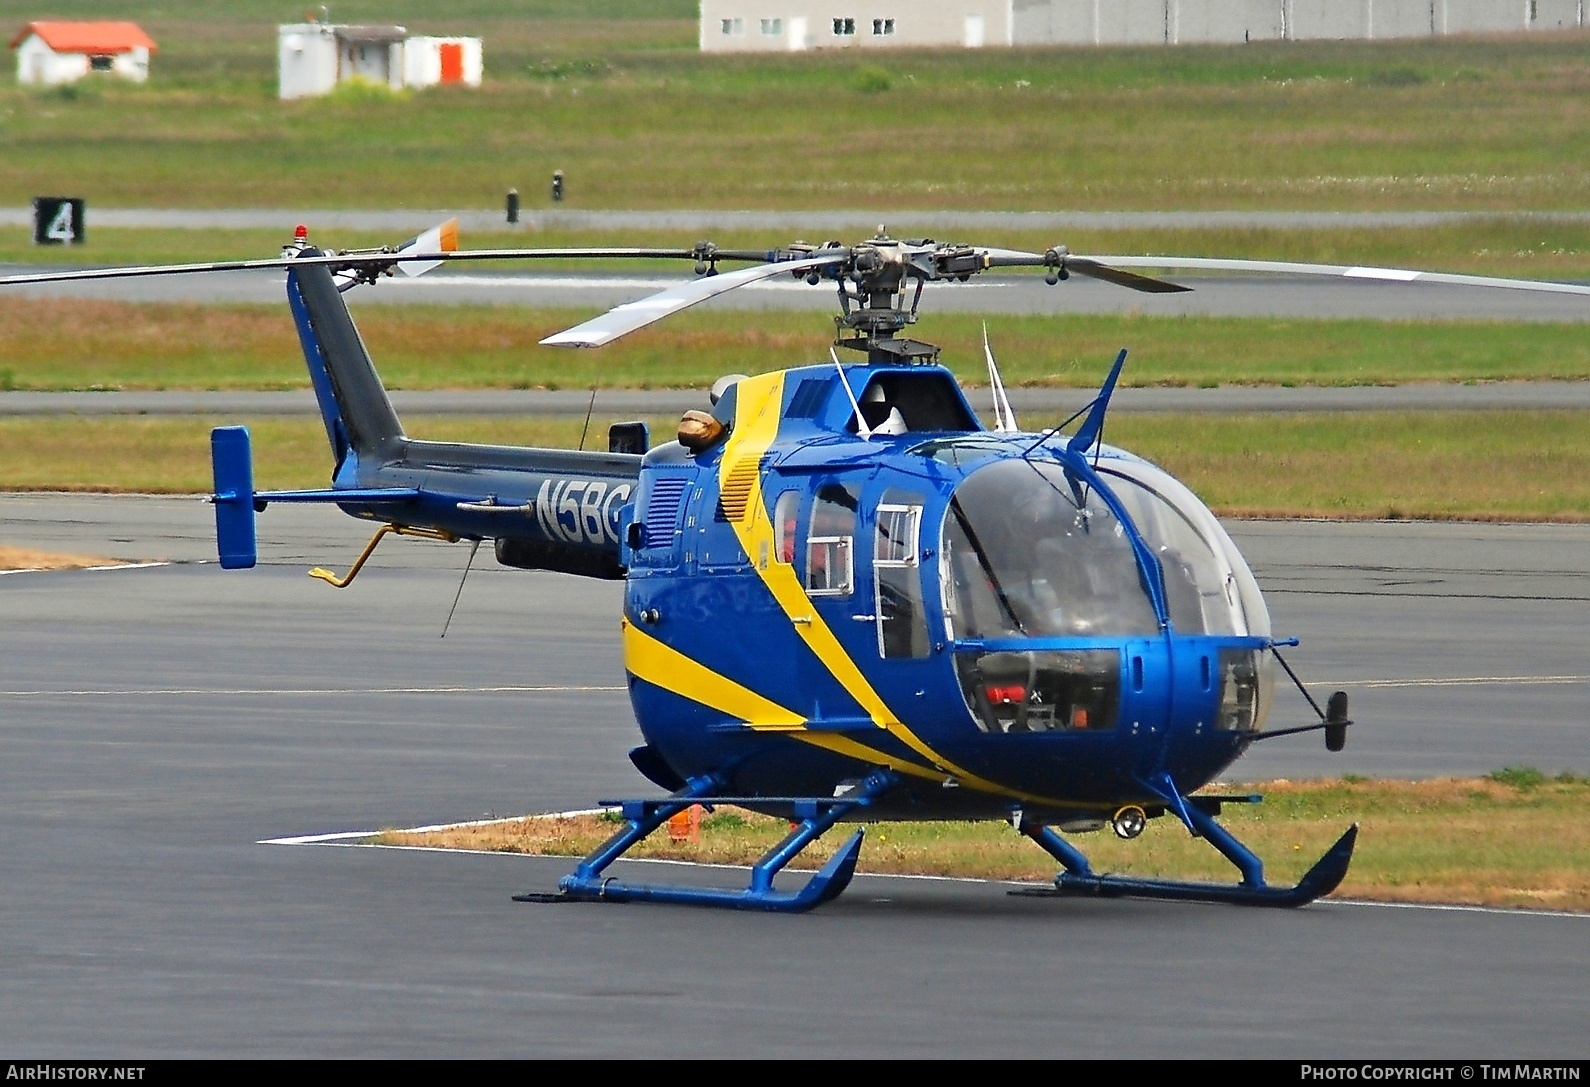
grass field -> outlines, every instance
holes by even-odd
[[[1362,824],[1353,865],[1336,895],[1363,899],[1582,910],[1590,906],[1590,779],[1570,773],[1554,780],[1529,769],[1510,769],[1483,778],[1410,782],[1360,780],[1264,783],[1250,788],[1265,795],[1263,804],[1227,806],[1221,820],[1265,860],[1267,880],[1279,884],[1294,883],[1353,821]],[[857,870],[1031,881],[1051,881],[1058,865],[1005,824],[909,823],[872,826]],[[1235,883],[1235,871],[1205,843],[1192,839],[1173,818],[1160,818],[1135,841],[1123,843],[1107,832],[1072,837],[1100,872]],[[612,817],[586,816],[560,819],[534,818],[418,834],[389,831],[374,839],[380,843],[575,856],[587,853],[616,829]],[[698,841],[673,842],[660,830],[630,855],[738,865],[752,863],[788,830],[784,822],[729,807],[704,818]],[[803,865],[819,865],[846,836],[839,829],[813,845],[801,858]]]
[[[37,549],[0,545],[0,571],[74,569],[115,564],[118,560],[103,557],[41,551]]]
[[[1523,379],[1590,379],[1590,326],[1565,324],[1060,315],[988,317],[989,332],[1007,383],[1095,388],[1121,346],[1132,351],[1123,381],[1130,385],[1214,386],[1229,384],[1347,385]],[[353,308],[383,378],[390,388],[704,387],[726,372],[754,373],[826,359],[832,328],[818,313],[770,311],[748,316],[706,308],[685,313],[592,353],[538,346],[540,338],[596,314],[590,310],[544,310],[513,306],[388,306],[354,300]],[[105,301],[37,301],[0,294],[0,390],[308,388],[302,355],[284,305],[130,304]],[[944,347],[943,359],[964,381],[987,381],[981,346],[982,316],[928,312],[912,333]]]
[[[1222,515],[1562,521],[1590,520],[1590,414],[1579,412],[1261,414],[1257,415],[1117,415],[1110,423],[1108,440],[1155,460],[1183,479]],[[195,418],[0,418],[0,490],[78,490],[196,493],[210,490],[209,429],[229,420]],[[323,428],[313,417],[253,421],[258,485],[263,489],[324,486],[331,468]],[[405,419],[406,429],[415,436],[464,441],[574,447],[583,427],[580,418],[446,417]],[[652,419],[654,441],[670,441],[677,419]],[[600,443],[612,416],[596,415],[587,444]]]
[[[1368,43],[1261,43],[1241,47],[967,50],[712,57],[697,53],[693,0],[350,0],[331,11],[337,21],[400,21],[418,31],[484,35],[487,85],[395,96],[358,90],[288,104],[275,100],[275,22],[298,13],[258,0],[140,4],[129,0],[57,0],[56,16],[139,18],[161,43],[147,87],[97,81],[47,92],[0,83],[0,205],[23,205],[35,193],[72,191],[90,199],[89,245],[36,251],[20,229],[0,234],[0,260],[115,263],[274,255],[278,232],[97,229],[94,207],[496,208],[511,185],[540,207],[552,169],[567,171],[570,208],[873,208],[1054,209],[1356,209],[1579,210],[1590,204],[1590,35]],[[1371,515],[1585,518],[1585,419],[1568,412],[1523,414],[1119,419],[1110,435],[1188,476],[1224,512]],[[1133,349],[1126,380],[1136,385],[1341,384],[1590,378],[1590,341],[1579,326],[1529,324],[1081,317],[997,317],[990,332],[1011,383],[1092,387],[1119,346]],[[536,340],[593,313],[484,307],[391,307],[355,299],[362,328],[392,388],[703,386],[725,371],[755,372],[824,356],[827,324],[809,314],[768,313],[748,326],[723,313],[692,312],[593,355],[540,348]],[[0,295],[0,389],[303,388],[306,380],[292,330],[280,307],[38,303]],[[1080,231],[1061,239],[1004,231],[967,241],[1034,248],[1063,241],[1077,251],[1263,257],[1559,278],[1590,277],[1590,224],[1502,217],[1436,229]],[[0,486],[204,490],[206,420],[9,420],[0,425]],[[259,423],[262,469],[273,486],[320,482],[326,467],[312,420]],[[413,420],[417,431],[512,442],[572,442],[566,421]],[[929,313],[918,328],[965,380],[980,379],[979,319]],[[506,229],[466,239],[467,244],[687,244],[693,237]],[[347,248],[399,239],[317,229],[317,241]],[[21,0],[0,0],[0,18],[20,25],[40,12]],[[720,244],[758,246],[783,239],[729,233]]]
[[[281,9],[260,3],[136,9],[163,47],[143,88],[98,81],[55,92],[0,86],[0,205],[67,188],[102,206],[497,207],[509,186],[540,195],[553,169],[565,170],[571,207],[1358,208],[1580,209],[1590,194],[1590,58],[1578,33],[1521,39],[1335,43],[1264,43],[1226,47],[947,50],[863,55],[848,49],[754,58],[697,54],[691,5],[611,4],[612,18],[589,18],[583,5],[482,3],[336,5],[335,18],[403,19],[414,27],[485,35],[487,83],[478,92],[442,88],[401,96],[355,92],[284,104],[274,98],[274,26]],[[37,13],[11,1],[3,6],[19,24]]]

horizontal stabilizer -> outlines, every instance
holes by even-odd
[[[258,492],[253,495],[253,508],[262,510],[269,502],[304,503],[374,503],[410,501],[419,498],[420,492],[413,488],[350,488],[341,489],[299,490]]]

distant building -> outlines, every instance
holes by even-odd
[[[404,83],[409,87],[421,87],[442,84],[480,85],[483,73],[482,42],[481,38],[414,36],[407,39],[404,48]]]
[[[867,0],[867,4],[828,0],[700,0],[700,47],[703,52],[792,51],[829,48],[859,48],[1012,45],[1012,0]]]
[[[781,51],[828,48],[939,47],[1062,44],[1164,44],[1323,39],[1385,39],[1495,32],[1553,30],[1588,25],[1585,9],[1590,0],[816,0],[700,0],[700,48],[705,52]]]
[[[478,38],[411,36],[402,26],[358,26],[304,23],[278,26],[279,96],[283,100],[330,93],[339,82],[358,78],[397,89],[447,83],[479,86],[482,76],[482,41]]]
[[[1584,0],[1107,0],[1013,0],[1016,44],[1169,44],[1288,40],[1352,39],[1375,40],[1483,33],[1553,30],[1584,25]]]
[[[106,72],[138,82],[147,81],[150,54],[158,47],[137,24],[129,22],[89,22],[37,21],[29,24],[13,38],[10,44],[17,53],[17,79],[21,84],[52,85],[73,82],[93,72]]]

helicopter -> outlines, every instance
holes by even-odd
[[[302,226],[278,259],[45,273],[0,278],[0,285],[255,268],[285,269],[288,298],[334,464],[326,489],[257,491],[248,429],[226,425],[211,434],[219,565],[240,570],[256,565],[256,516],[274,503],[326,503],[380,526],[344,576],[316,567],[310,574],[339,588],[350,585],[383,538],[400,535],[492,546],[500,565],[626,582],[620,624],[628,692],[643,740],[629,759],[666,796],[604,800],[624,823],[549,893],[515,895],[519,901],[658,902],[779,912],[805,912],[839,896],[853,878],[868,824],[893,820],[1004,820],[1059,862],[1054,884],[1011,893],[1153,898],[1295,908],[1334,891],[1349,870],[1358,828],[1352,825],[1293,887],[1268,884],[1261,859],[1217,821],[1224,805],[1259,802],[1259,795],[1199,793],[1256,741],[1317,730],[1339,752],[1351,723],[1346,692],[1333,692],[1322,708],[1284,657],[1256,577],[1219,521],[1187,487],[1155,464],[1102,441],[1110,403],[1128,354],[1122,350],[1087,406],[1057,428],[1022,430],[985,337],[993,426],[984,424],[934,346],[908,337],[927,283],[962,282],[996,268],[1038,268],[1052,286],[1076,274],[1155,294],[1191,288],[1130,269],[1263,272],[1589,293],[1590,287],[1399,270],[1197,258],[1085,256],[1057,245],[1040,253],[876,235],[856,244],[798,242],[774,249],[458,249],[456,224],[445,224],[398,247],[340,252],[317,249]],[[431,442],[406,435],[341,294],[398,272],[415,276],[451,260],[554,258],[691,260],[696,277],[544,338],[546,345],[595,348],[724,292],[779,275],[836,287],[839,304],[829,361],[717,380],[701,409],[684,413],[675,439],[653,444],[645,422],[615,423],[605,452]],[[630,848],[689,807],[729,804],[788,819],[790,833],[753,866],[745,889],[626,882],[605,873]],[[1100,874],[1068,837],[1108,827],[1125,840],[1167,815],[1210,844],[1237,869],[1233,884]],[[797,891],[775,889],[774,878],[812,842],[841,822],[861,824]],[[1317,721],[1268,730],[1279,668],[1303,696]]]

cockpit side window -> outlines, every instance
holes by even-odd
[[[876,373],[858,395],[862,415],[874,433],[889,435],[911,432],[937,432],[966,433],[980,431],[981,427],[971,414],[953,379],[945,372],[918,368],[910,371],[892,370]]]
[[[919,547],[922,506],[920,497],[890,494],[877,508],[875,519],[874,565],[879,649],[883,657],[920,658],[929,655],[929,644],[923,588],[919,568]]]
[[[813,505],[806,547],[805,587],[809,596],[849,596],[854,585],[854,541],[859,497],[854,491],[840,484],[826,484],[820,487]]]

